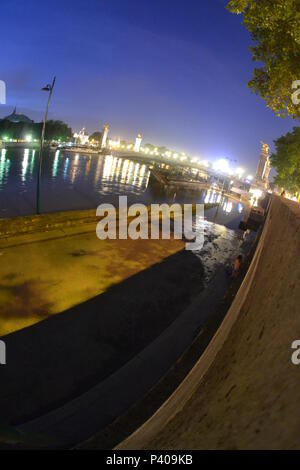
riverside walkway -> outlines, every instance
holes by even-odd
[[[274,196],[260,241],[250,267],[239,291],[222,324],[203,355],[190,373],[174,393],[150,419],[126,440],[119,444],[118,449],[300,449],[299,434],[300,429],[299,410],[300,368],[291,362],[292,343],[300,338],[300,318],[299,314],[300,296],[299,284],[300,274],[300,265],[298,261],[300,250],[300,205]]]
[[[22,446],[24,441],[47,447],[68,447],[84,441],[108,425],[145,395],[169,370],[199,334],[203,350],[221,320],[223,313],[215,310],[227,289],[225,271],[218,273],[216,282],[204,289],[204,267],[199,256],[185,250],[182,240],[98,240],[95,233],[97,219],[93,210],[2,220],[0,226],[1,255],[3,260],[0,283],[3,309],[1,319],[2,337],[7,347],[7,364],[1,368],[0,383],[0,414],[2,422],[11,425],[19,437]],[[0,433],[0,443],[7,438],[7,432]],[[224,236],[227,231],[224,227],[218,231]]]

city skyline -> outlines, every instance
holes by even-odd
[[[79,1],[66,1],[60,8],[57,1],[37,8],[35,2],[31,0],[24,5],[17,0],[13,2],[3,1],[2,12],[6,22],[1,29],[0,36],[7,52],[2,60],[2,77],[7,83],[7,105],[0,108],[0,118],[4,117],[14,106],[35,120],[41,120],[46,97],[39,90],[57,74],[57,83],[49,118],[65,120],[75,131],[85,126],[89,132],[101,130],[106,120],[111,124],[112,135],[130,139],[141,132],[146,142],[168,147],[213,161],[223,158],[233,159],[253,173],[257,167],[261,139],[273,148],[273,140],[296,126],[296,121],[279,119],[268,109],[260,98],[252,94],[246,85],[251,76],[253,65],[249,51],[250,37],[242,26],[240,17],[233,16],[225,10],[226,1],[216,0],[199,4],[191,0],[183,6],[177,1],[172,2],[172,9],[156,1],[144,1],[141,5],[134,0],[125,6],[121,2],[91,1],[85,6]],[[44,30],[37,35],[33,25],[45,21]],[[32,57],[32,45],[35,52]]]

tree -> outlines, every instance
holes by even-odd
[[[276,152],[271,155],[272,166],[276,169],[277,173],[273,181],[281,188],[284,188],[293,194],[300,192],[300,127],[294,127],[292,132],[290,132],[274,141],[276,150]]]
[[[21,122],[15,123],[5,119],[0,121],[0,140],[4,136],[14,139],[25,139],[28,134],[34,139],[40,139],[42,130],[43,123],[35,123]],[[59,140],[64,141],[71,140],[73,133],[71,128],[67,124],[62,121],[58,120],[50,120],[46,122],[45,139],[48,140]]]
[[[250,47],[253,56],[253,60],[262,64],[259,68],[255,66],[252,79],[247,83],[253,92],[261,96],[266,102],[268,107],[272,109],[277,115],[283,117],[288,115],[296,119],[300,119],[300,107],[292,103],[292,83],[300,78],[300,5],[299,0],[231,0],[226,7],[235,14],[243,14],[243,23],[249,31],[255,46]]]
[[[0,139],[6,137],[10,139],[25,139],[27,135],[31,135],[32,139],[38,139],[40,135],[39,129],[37,129],[36,124],[27,122],[21,122],[15,123],[8,120],[2,119],[4,120],[0,120]]]
[[[45,135],[45,139],[48,140],[56,140],[60,139],[62,141],[66,141],[71,139],[73,135],[72,129],[65,123],[63,121],[59,120],[50,120],[46,122]]]
[[[89,136],[89,141],[92,142],[90,141],[95,141],[99,143],[99,145],[102,140],[102,134],[103,136],[102,132],[96,132],[98,131],[94,132]]]

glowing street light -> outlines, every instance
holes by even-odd
[[[236,173],[239,178],[241,178],[245,171],[244,169],[239,167],[239,168],[236,169]]]
[[[36,206],[36,210],[37,214],[40,214],[40,182],[41,178],[42,158],[42,153],[43,149],[44,141],[45,130],[48,113],[49,106],[54,87],[56,79],[56,77],[54,77],[54,78],[51,85],[49,84],[42,88],[42,91],[46,91],[49,93],[48,98],[43,124],[40,142],[40,147],[38,157],[38,164],[37,185]]]
[[[227,160],[225,159],[219,159],[214,163],[213,168],[215,170],[223,173],[227,173],[227,175],[230,171],[229,164]]]

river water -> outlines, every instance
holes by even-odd
[[[147,164],[108,155],[93,155],[56,151],[44,152],[41,186],[41,212],[47,212],[94,208],[103,202],[110,202],[117,205],[119,195],[128,195],[128,203],[139,202],[150,204],[156,202],[174,202],[174,189],[171,193],[166,191],[155,181]],[[36,201],[36,183],[38,150],[9,148],[0,150],[0,217],[7,217],[34,214]],[[237,204],[225,199],[220,206],[216,222],[233,229],[237,228],[243,208],[241,204]],[[220,196],[212,188],[211,191],[204,191],[197,193],[177,192],[175,198],[177,202],[191,202],[198,203],[219,201]],[[213,209],[205,213],[208,220],[214,219],[217,211]]]
[[[127,195],[129,204],[136,202],[148,204],[156,202],[174,202],[187,203],[220,202],[220,206],[205,211],[204,229],[205,237],[205,245],[199,254],[205,267],[208,279],[214,273],[217,265],[223,265],[239,253],[241,249],[241,244],[238,231],[238,226],[244,211],[243,205],[226,199],[220,200],[221,196],[213,189],[190,193],[186,191],[167,191],[154,179],[147,164],[109,155],[90,155],[70,152],[50,151],[44,153],[41,186],[41,212],[47,212],[96,208],[100,203],[109,202],[118,205],[118,195]],[[7,217],[34,214],[36,201],[36,182],[38,151],[30,149],[12,149],[0,149],[0,218]]]

